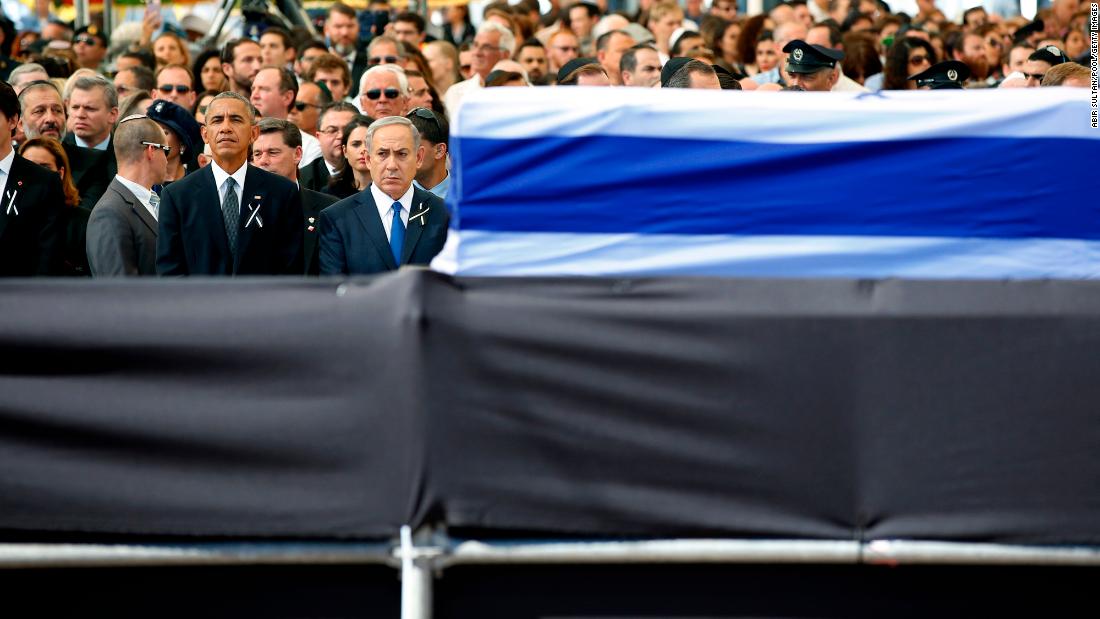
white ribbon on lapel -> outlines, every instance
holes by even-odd
[[[411,215],[409,219],[410,222],[416,218],[420,218],[420,223],[422,226],[426,224],[424,218],[428,213],[430,209],[423,209],[423,203],[421,202],[418,207],[424,210],[414,215]]]
[[[248,208],[252,211],[245,225],[246,228],[255,220],[258,227],[263,228],[263,223],[262,218],[259,216],[260,204],[256,204],[249,203]],[[255,199],[261,199],[258,195]]]
[[[5,213],[9,215],[14,211],[14,215],[19,215],[18,209],[15,205],[15,199],[19,190],[12,192],[6,192],[9,199],[9,202]]]

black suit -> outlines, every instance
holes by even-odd
[[[305,223],[303,241],[303,250],[305,275],[319,275],[318,247],[319,223],[320,211],[338,201],[336,197],[302,187],[301,192],[302,207]]]
[[[159,275],[256,275],[303,274],[302,256],[303,217],[300,195],[294,182],[248,164],[240,205],[236,261],[230,250],[221,208],[220,193],[214,183],[213,163],[167,186],[161,195],[156,266]]]
[[[113,144],[109,144],[106,150],[102,151],[78,146],[72,133],[64,135],[62,143],[70,162],[72,178],[78,190],[81,200],[79,205],[91,211],[105,192],[117,172],[117,164],[113,148]]]
[[[60,273],[65,230],[65,203],[58,175],[15,154],[0,203],[0,276],[14,276],[55,275]]]
[[[350,84],[348,96],[352,98],[358,96],[359,85],[362,76],[369,67],[368,62],[369,57],[367,51],[367,45],[361,44],[357,50],[353,65],[349,68],[351,69],[352,83]]]
[[[325,191],[331,177],[326,163],[323,157],[319,157],[304,167],[300,168],[298,171],[300,185],[304,188],[319,192]]]
[[[321,275],[344,274],[369,274],[398,269],[372,193],[368,188],[325,209],[321,214],[319,259]],[[449,216],[442,199],[425,190],[414,188],[410,216],[406,230],[400,264],[428,264],[442,248],[446,239]],[[423,217],[413,216],[426,211]]]
[[[87,227],[87,257],[93,276],[115,276],[156,275],[156,249],[158,224],[145,206],[121,183],[115,178],[108,187],[107,191],[93,210]]]

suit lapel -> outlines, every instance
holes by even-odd
[[[404,244],[403,244],[401,261],[403,265],[408,263],[415,247],[420,238],[424,225],[430,218],[430,201],[429,206],[425,206],[425,201],[419,189],[414,190]],[[413,217],[422,213],[424,215]]]
[[[11,218],[26,215],[24,205],[32,204],[25,199],[31,186],[24,186],[23,182],[24,170],[24,165],[36,165],[26,161],[20,156],[16,154],[13,160],[3,192],[0,196],[0,237],[2,237]],[[15,209],[20,209],[19,215],[15,215]],[[12,206],[12,199],[8,196],[14,196],[14,206]],[[12,214],[7,214],[10,209]]]
[[[353,209],[362,225],[373,243],[375,249],[389,269],[396,269],[397,265],[394,260],[392,252],[371,191],[368,187],[357,194],[357,207]]]
[[[258,229],[263,225],[268,225],[269,221],[265,217],[265,213],[262,207],[269,199],[259,188],[259,183],[251,166],[247,167],[239,214],[237,265],[239,265],[241,256],[246,252],[254,231]],[[258,211],[253,217],[253,208],[249,207],[253,207]]]
[[[229,250],[228,236],[225,230],[219,190],[214,179],[212,168],[208,165],[195,173],[201,175],[198,190],[197,205],[187,204],[191,208],[199,208],[203,213],[204,225],[221,231],[220,238],[220,251],[225,263],[229,266],[229,274],[233,273],[232,255]],[[213,218],[212,222],[205,223],[207,218]],[[212,223],[217,222],[216,227]]]

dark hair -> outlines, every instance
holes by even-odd
[[[662,88],[691,88],[691,74],[712,75],[717,75],[713,67],[701,61],[693,59],[687,62],[670,77],[667,84],[662,86]]]
[[[420,133],[422,139],[435,144],[449,144],[449,125],[445,115],[432,111],[433,119],[420,117],[416,112],[424,108],[416,108],[405,115],[412,123]]]
[[[491,72],[486,78],[485,83],[485,87],[499,87],[516,80],[524,80],[523,74],[517,72],[501,70],[496,70]]]
[[[196,97],[195,102],[190,111],[193,116],[197,113],[198,107],[201,103],[204,98],[208,96],[213,97],[217,96],[221,92],[212,90],[205,90],[200,92]]]
[[[12,86],[6,82],[0,82],[0,111],[9,122],[16,116],[20,115],[20,106],[18,98]]]
[[[352,112],[357,115],[361,115],[359,109],[352,104],[345,101],[335,101],[330,104],[326,105],[321,111],[318,118],[319,125],[324,116],[331,112]]]
[[[328,53],[323,55],[316,57],[309,69],[304,77],[310,81],[316,81],[315,76],[317,71],[322,70],[328,71],[335,70],[340,72],[345,83],[349,88],[349,90],[355,88],[351,81],[351,74],[347,62],[342,58],[334,54]]]
[[[233,64],[235,57],[235,51],[237,47],[246,44],[254,44],[258,46],[257,42],[249,38],[236,38],[226,43],[222,51],[221,58],[222,62],[226,64]]]
[[[298,60],[304,58],[306,52],[311,49],[319,49],[326,53],[329,53],[328,47],[322,42],[317,40],[310,40],[310,41],[302,45],[299,49],[297,56]]]
[[[606,70],[602,66],[597,63],[590,63],[581,66],[567,74],[564,79],[558,82],[559,86],[577,85],[582,75],[592,75],[601,74],[607,76]]]
[[[971,14],[977,11],[985,12],[985,8],[980,5],[969,8],[963,12],[961,23],[964,25],[966,25],[968,19]]]
[[[604,51],[609,45],[611,40],[614,35],[618,34],[630,37],[631,35],[627,32],[618,28],[617,30],[611,30],[599,36],[596,41],[596,51]]]
[[[270,26],[261,33],[261,39],[263,35],[273,34],[277,36],[281,39],[284,48],[289,49],[295,49],[296,47],[295,42],[288,31],[278,26]]]
[[[79,207],[80,199],[79,192],[73,180],[72,171],[67,153],[59,142],[51,137],[39,137],[27,140],[20,144],[18,151],[21,157],[26,150],[33,148],[41,148],[47,150],[55,160],[55,165],[65,170],[64,178],[60,179],[65,205],[69,207]]]
[[[393,19],[392,22],[401,22],[412,23],[416,29],[418,33],[424,33],[426,25],[424,18],[419,14],[407,11],[398,13]]]
[[[875,39],[872,35],[860,32],[854,32],[844,35],[843,44],[845,56],[841,64],[843,73],[862,84],[867,77],[882,72],[883,66],[878,54]]]
[[[829,42],[830,46],[835,48],[837,45],[842,43],[844,36],[834,20],[831,19],[816,23],[810,28],[826,28],[829,33]]]
[[[138,60],[142,66],[150,70],[155,70],[156,62],[152,54],[145,51],[139,51],[130,50],[120,55],[119,58],[128,58]]]
[[[704,39],[700,33],[693,31],[685,31],[677,38],[670,49],[670,56],[675,57],[682,56],[683,46],[684,42],[691,39]]]
[[[200,53],[192,65],[193,85],[193,89],[197,92],[204,90],[201,80],[201,74],[204,66],[210,58],[218,58],[220,63],[221,56],[218,50],[212,49],[207,49]]]
[[[280,79],[279,86],[279,92],[284,93],[288,91],[293,91],[294,95],[290,104],[287,109],[289,110],[293,107],[299,88],[299,84],[296,75],[288,69],[284,67],[269,65],[260,69],[260,71],[269,70],[275,70],[279,72]]]
[[[361,189],[355,187],[354,173],[348,161],[345,153],[343,157],[343,164],[340,170],[330,180],[328,186],[330,193],[342,198],[352,195]],[[346,147],[349,137],[353,130],[362,127],[369,127],[375,120],[369,116],[358,114],[345,126],[341,136],[342,144]]]
[[[532,37],[527,39],[517,48],[516,53],[517,58],[522,50],[526,48],[534,48],[545,49],[545,46],[536,38]]]
[[[352,19],[356,19],[357,16],[355,10],[349,6],[341,2],[335,2],[330,8],[326,15],[326,19],[332,16],[333,13],[337,13],[343,15]]]
[[[259,135],[277,133],[281,134],[284,144],[293,149],[302,146],[302,134],[299,128],[288,120],[273,118],[263,118],[257,123],[259,130]]]
[[[646,49],[655,51],[655,49],[650,43],[641,43],[630,48],[620,57],[620,71],[633,73],[636,69],[637,65],[636,55],[637,51]]]
[[[911,51],[918,48],[924,50],[928,55],[930,64],[935,64],[937,59],[935,50],[930,43],[919,38],[913,37],[902,37],[894,42],[888,51],[885,65],[883,71],[883,90],[904,90],[908,88],[908,59]]]
[[[157,77],[160,73],[155,74],[148,68],[144,66],[135,66],[115,73],[129,72],[133,74],[136,82],[136,89],[145,90],[151,91],[155,89]],[[180,65],[166,65],[173,67],[177,67]]]
[[[738,39],[738,55],[742,63],[749,64],[755,64],[756,60],[756,47],[757,41],[764,30],[764,25],[767,18],[767,14],[761,14],[752,17],[745,21],[743,25],[741,34]]]

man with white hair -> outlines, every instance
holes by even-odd
[[[27,84],[36,81],[49,81],[49,76],[44,67],[37,63],[25,63],[12,70],[9,76],[8,82],[13,88],[16,94],[19,95]]]
[[[473,74],[471,78],[453,85],[446,93],[444,101],[451,120],[455,117],[463,99],[468,91],[484,87],[484,81],[498,61],[512,58],[515,46],[515,36],[510,30],[494,22],[485,21],[478,29],[472,47],[474,54],[472,65]]]
[[[393,64],[384,64],[371,67],[362,76],[359,91],[359,107],[367,115],[376,120],[388,116],[400,116],[404,114],[408,107],[410,91],[406,74],[402,68]]]

